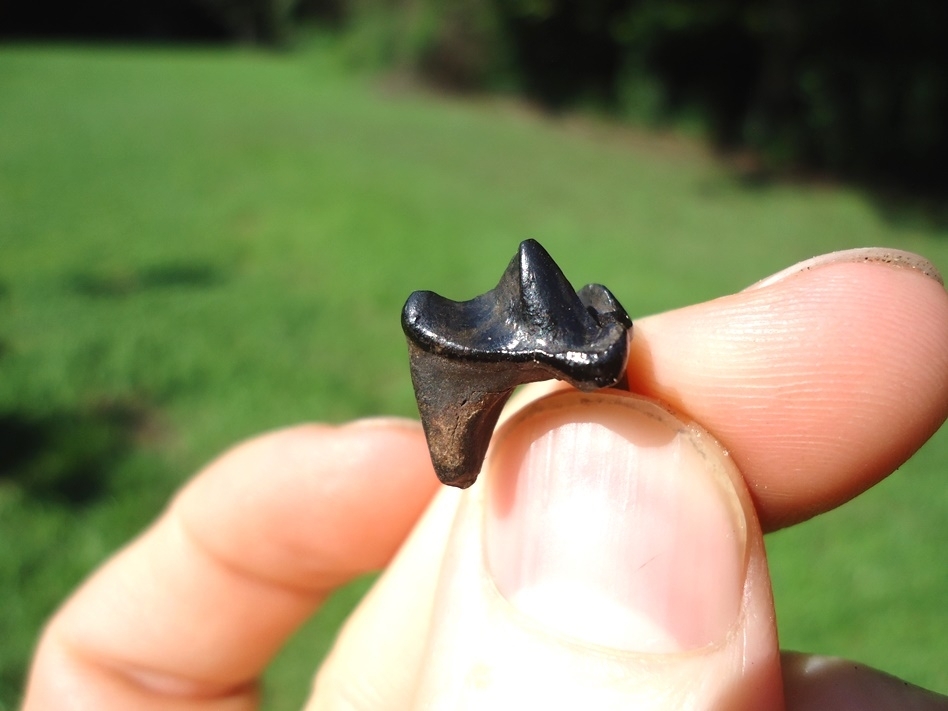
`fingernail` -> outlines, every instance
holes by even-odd
[[[917,254],[906,251],[873,247],[871,248],[861,248],[839,251],[815,257],[798,263],[758,282],[746,288],[745,291],[767,287],[794,275],[828,265],[844,263],[872,263],[887,264],[897,268],[914,269],[944,285],[943,279],[939,271],[931,262]]]
[[[550,629],[585,642],[623,650],[659,653],[685,651],[722,641],[738,619],[746,571],[746,520],[731,477],[740,476],[716,441],[694,425],[682,421],[650,400],[615,392],[585,394],[573,391],[555,394],[515,415],[497,434],[485,468],[489,480],[485,533],[487,566],[501,594],[522,613]]]

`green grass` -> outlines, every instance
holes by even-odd
[[[539,238],[576,282],[606,282],[635,315],[663,310],[734,291],[797,260],[828,250],[873,244],[916,250],[948,268],[948,235],[917,224],[887,222],[864,195],[846,188],[797,186],[743,187],[701,149],[685,140],[619,131],[589,119],[549,120],[504,101],[455,101],[399,91],[343,72],[327,50],[278,55],[223,51],[8,47],[0,49],[0,691],[0,711],[14,708],[32,643],[44,618],[81,577],[157,513],[170,493],[202,463],[237,439],[304,419],[337,421],[371,413],[414,414],[398,312],[407,293],[420,287],[465,299],[492,284],[522,238]],[[844,509],[769,539],[784,646],[850,656],[948,693],[948,566],[944,523],[948,518],[948,436],[942,431],[900,474]],[[296,709],[341,617],[364,588],[364,582],[343,593],[291,643],[270,674],[267,709]]]

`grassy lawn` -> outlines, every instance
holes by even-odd
[[[575,282],[600,281],[610,286],[634,317],[735,291],[795,261],[829,250],[875,244],[919,251],[948,271],[948,235],[919,223],[887,221],[866,197],[853,190],[826,186],[744,186],[689,140],[622,132],[587,119],[545,119],[505,101],[456,101],[400,91],[342,71],[330,51],[318,50],[279,56],[229,51],[0,47],[0,698],[0,711],[14,708],[32,644],[45,616],[90,569],[155,516],[171,492],[196,468],[232,442],[269,428],[307,420],[338,421],[370,413],[415,414],[398,311],[410,290],[426,287],[462,299],[491,287],[523,237],[539,238]],[[943,431],[894,477],[843,509],[768,539],[784,646],[853,657],[948,694],[948,562],[945,551],[948,510],[948,432]],[[266,709],[296,709],[339,621],[368,583],[362,581],[337,596],[293,641],[270,672]]]

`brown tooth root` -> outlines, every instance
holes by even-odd
[[[523,242],[495,288],[466,302],[455,302],[428,291],[413,292],[403,308],[402,325],[408,341],[411,375],[421,418],[435,470],[441,482],[465,489],[476,481],[501,409],[517,384],[557,378],[586,391],[613,386],[625,376],[632,323],[624,309],[606,287],[593,283],[576,292],[544,248],[532,239]]]

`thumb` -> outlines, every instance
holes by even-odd
[[[616,390],[588,395],[567,389],[529,403],[498,427],[478,483],[466,491],[443,490],[388,569],[347,623],[318,676],[308,709],[438,710],[617,709],[716,711],[783,709],[780,667],[770,584],[760,527],[741,476],[714,438],[651,401]]]
[[[626,708],[647,709],[781,709],[783,701],[773,606],[761,532],[742,478],[716,441],[694,424],[683,421],[651,401],[616,391],[589,395],[569,390],[538,401],[515,415],[497,433],[479,485],[461,503],[446,550],[426,654],[412,706],[421,709]]]

